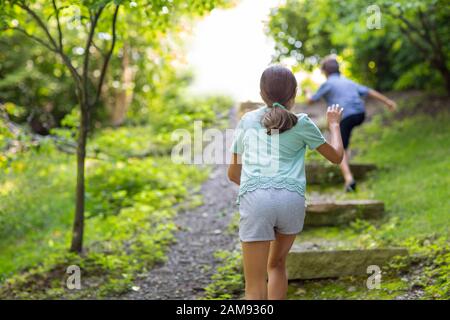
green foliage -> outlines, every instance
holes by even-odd
[[[62,249],[60,245],[64,240],[66,234],[61,230],[70,230],[70,222],[73,211],[73,193],[75,177],[73,169],[74,163],[73,159],[67,155],[57,153],[52,146],[48,145],[46,149],[34,150],[16,156],[14,160],[10,161],[8,166],[0,171],[0,236],[2,240],[0,247],[0,270],[1,280],[12,272],[21,269],[39,261],[52,251]]]
[[[26,110],[17,120],[23,122],[31,115],[37,118],[42,115],[46,115],[51,118],[44,124],[50,127],[58,124],[62,117],[72,109],[77,104],[75,92],[68,72],[55,56],[47,53],[47,49],[38,46],[25,36],[20,34],[2,32],[1,36],[0,47],[0,88],[1,90],[0,99],[4,101],[9,101],[22,106],[25,106]]]
[[[382,274],[381,288],[377,289],[369,290],[366,285],[367,277],[345,277],[338,280],[331,279],[300,281],[291,283],[288,289],[288,299],[295,300],[392,300],[407,295],[409,286],[407,282],[400,279],[397,276],[389,274]]]
[[[188,200],[189,190],[194,189],[206,176],[206,172],[193,167],[173,164],[169,158],[131,159],[113,162],[89,161],[87,194],[88,212],[88,223],[86,227],[86,253],[82,259],[83,283],[87,288],[78,294],[82,296],[109,294],[129,289],[135,273],[164,259],[165,249],[172,240],[175,227],[172,220],[176,213],[175,204]],[[39,297],[60,298],[65,294],[72,296],[70,292],[61,292],[61,283],[65,278],[65,268],[74,262],[72,257],[66,262],[66,247],[71,228],[73,176],[73,159],[54,151],[40,153],[28,153],[20,160],[15,161],[2,182],[0,221],[2,240],[0,265],[2,278],[9,278],[0,291],[1,296],[21,298]],[[9,275],[22,269],[28,271],[11,277]]]
[[[288,0],[285,4],[273,10],[267,26],[267,33],[274,39],[276,44],[274,60],[278,61],[289,57],[298,62],[297,68],[302,67],[309,69],[316,67],[320,58],[332,53],[338,54],[346,63],[343,67],[344,73],[377,88],[384,90],[399,88],[421,88],[432,89],[445,86],[442,70],[449,69],[450,58],[449,37],[449,6],[447,1],[438,1],[434,0],[420,1],[399,0],[395,1],[377,1],[375,10],[370,9],[369,4],[363,1],[349,0],[344,1],[334,0],[307,1],[301,0]],[[380,27],[369,29],[368,25],[378,12],[380,16]]]
[[[169,157],[156,160],[152,159],[130,159],[112,163],[100,161],[93,169],[88,183],[87,192],[87,199],[93,199],[89,203],[87,214],[89,216],[101,214],[115,214],[122,208],[131,206],[138,201],[145,200],[145,204],[155,202],[167,205],[172,205],[185,198],[188,193],[186,187],[186,183],[191,173],[191,181],[196,182],[195,171],[185,170],[173,170],[178,168],[178,166],[174,166]]]
[[[227,232],[230,234],[234,235],[238,232],[239,228],[240,215],[239,212],[235,212],[227,228]]]
[[[412,237],[407,239],[404,244],[409,250],[410,255],[406,257],[398,257],[391,263],[390,268],[394,271],[409,275],[408,283],[410,290],[419,290],[423,291],[423,299],[437,299],[448,300],[450,297],[450,242],[448,237],[432,237]]]
[[[216,252],[215,257],[221,261],[221,265],[217,268],[216,272],[212,277],[212,283],[205,288],[205,294],[204,299],[216,299],[221,300],[234,298],[242,292],[243,288],[243,276],[241,252],[240,250],[235,250],[233,251],[220,251]]]

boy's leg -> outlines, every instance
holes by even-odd
[[[267,268],[266,270],[270,246],[270,241],[257,241],[255,242],[241,242],[243,254],[243,258],[245,282],[245,300],[267,300]]]
[[[350,157],[349,146],[351,134],[354,127],[358,126],[362,124],[365,118],[365,113],[360,113],[362,114],[353,115],[343,119],[340,124],[341,135],[342,137],[344,150],[344,156],[342,161],[340,165],[340,168],[344,178],[346,186],[354,182],[354,178],[351,171],[350,166]]]
[[[353,182],[353,176],[350,169],[348,147],[350,139],[351,132],[353,128],[353,120],[354,116],[352,116],[342,119],[340,124],[340,128],[343,144],[344,150],[344,154],[343,159],[340,165],[340,168],[344,178],[346,186],[347,185]]]
[[[297,235],[284,235],[276,232],[276,240],[271,243],[270,248],[269,260],[267,265],[268,279],[268,300],[279,300],[286,299],[286,295],[288,286],[288,282],[286,266],[286,261],[287,255]]]
[[[345,182],[346,186],[354,181],[354,178],[351,171],[349,161],[349,153],[348,149],[345,149],[343,159],[340,165],[340,168],[344,178]]]

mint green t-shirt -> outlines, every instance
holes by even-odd
[[[305,156],[306,146],[313,150],[327,141],[318,128],[305,113],[297,114],[298,122],[294,127],[280,134],[267,135],[267,131],[261,122],[263,116],[268,110],[267,106],[247,113],[241,119],[235,131],[231,148],[231,152],[242,156],[242,167],[240,188],[237,203],[239,203],[239,198],[247,192],[260,188],[282,188],[297,192],[301,195],[305,195],[306,182],[305,173]]]

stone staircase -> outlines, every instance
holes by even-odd
[[[305,167],[307,183],[310,185],[326,184],[343,183],[343,178],[340,169],[337,165],[333,165],[318,163],[307,163]],[[366,178],[369,174],[377,169],[376,165],[370,164],[356,164],[354,163],[350,165],[353,175],[356,180],[360,180]]]
[[[391,259],[396,256],[403,256],[408,254],[407,250],[402,248],[388,248],[366,249],[345,249],[317,250],[305,249],[300,246],[294,245],[289,254],[287,262],[288,275],[290,280],[299,280],[329,278],[335,278],[344,276],[367,275],[367,270],[368,266],[375,265],[381,268]]]
[[[343,201],[335,201],[313,202],[308,205],[306,210],[305,227],[335,226],[347,224],[357,219],[378,219],[384,216],[384,202],[373,200],[345,200]]]
[[[372,265],[376,265],[382,269],[394,256],[404,256],[408,254],[407,250],[403,248],[357,248],[353,243],[337,240],[329,240],[317,239],[311,242],[303,242],[301,233],[289,254],[287,261],[289,280],[300,280],[330,278],[337,278],[347,276],[367,275],[367,268]],[[358,219],[365,220],[373,220],[382,218],[385,213],[385,207],[383,201],[373,200],[330,200],[324,201],[314,200],[307,205],[305,221],[305,230],[312,228],[321,228],[337,226],[345,226]],[[339,172],[327,165],[311,164],[306,167],[306,173],[310,178],[307,183],[324,184],[342,183],[338,177]],[[359,181],[368,175],[366,174],[377,168],[372,165],[353,165],[355,175]]]
[[[288,256],[287,265],[289,280],[297,280],[335,278],[346,276],[367,275],[367,268],[372,265],[376,265],[382,269],[393,257],[408,255],[407,249],[401,248],[357,248],[354,244],[345,241],[325,239],[315,239],[311,241],[303,241],[300,233]],[[307,205],[305,221],[305,229],[322,228],[337,226],[344,226],[358,219],[370,220],[383,218],[385,211],[384,202],[375,200],[362,200],[326,201],[314,200]],[[305,169],[308,184],[319,185],[342,184],[343,180],[338,166],[316,163],[308,163]],[[356,180],[360,181],[376,170],[376,166],[371,164],[352,164],[351,168]],[[263,104],[251,102],[241,103],[239,113],[240,117],[246,112],[254,110]],[[317,109],[307,109],[316,113],[309,116],[317,123],[322,123]],[[299,113],[304,106],[297,106]]]

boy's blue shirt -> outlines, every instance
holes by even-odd
[[[316,101],[324,98],[329,106],[333,104],[338,104],[344,109],[342,119],[355,114],[365,113],[364,98],[368,93],[370,88],[356,83],[344,77],[338,73],[334,73],[329,76],[326,82],[322,84],[318,91],[311,97],[311,100]]]

